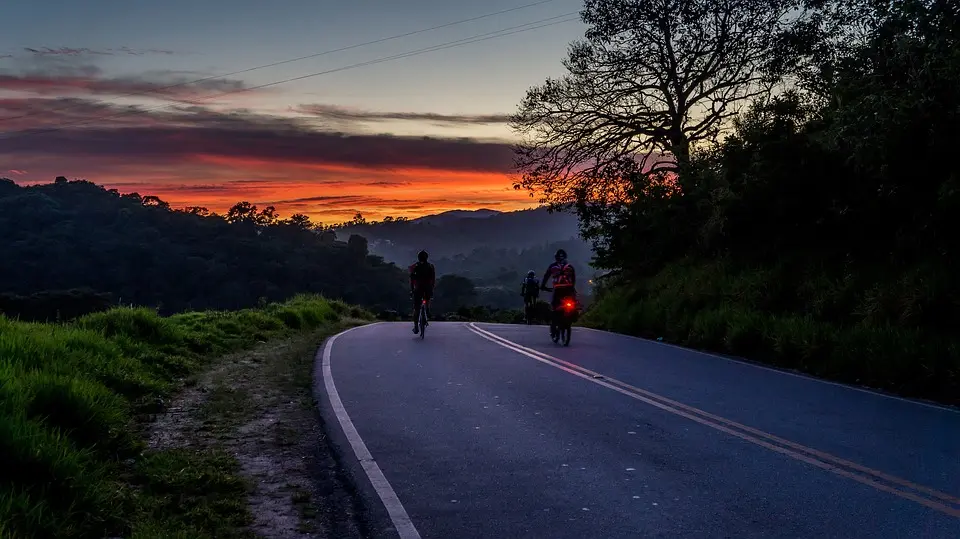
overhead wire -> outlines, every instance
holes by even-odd
[[[578,21],[577,12],[570,12],[515,26],[505,28],[406,52],[330,69],[297,76],[248,87],[226,91],[191,102],[192,104],[222,97],[275,86],[292,82],[383,63],[499,38],[566,23]],[[166,104],[153,107],[125,109],[111,114],[89,118],[82,121],[66,123],[51,127],[29,129],[4,133],[5,136],[0,141],[58,131],[68,128],[97,122],[131,114],[140,114],[181,106],[181,104]]]
[[[365,47],[463,24],[525,9],[557,1],[558,0],[541,0],[534,2],[486,14],[458,20],[413,31],[337,48],[284,60],[277,61],[253,67],[227,73],[213,75],[197,79],[179,82],[142,91],[121,94],[113,97],[118,98],[145,96],[161,93],[168,90],[184,87],[269,68],[324,56],[359,48]],[[41,114],[41,112],[30,112],[20,115],[0,118],[0,123],[31,117]],[[47,109],[45,112],[69,109],[69,106],[57,109]]]

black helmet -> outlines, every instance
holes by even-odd
[[[418,254],[417,256],[419,261],[422,262],[426,262],[428,259],[428,254],[425,250],[421,250]]]
[[[565,250],[563,249],[558,249],[555,255],[555,259],[560,260],[564,260],[567,258],[567,254]]]
[[[527,274],[528,277],[535,277],[536,273],[534,270],[529,270]]]

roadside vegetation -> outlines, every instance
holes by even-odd
[[[553,207],[576,210],[583,234],[596,245],[595,266],[610,273],[596,293],[597,301],[583,323],[742,356],[830,378],[960,405],[960,280],[960,222],[960,169],[954,156],[960,120],[960,4],[936,0],[760,0],[661,2],[587,0],[582,15],[588,27],[585,38],[569,48],[565,75],[529,90],[512,122],[523,141],[517,149],[522,175],[517,187],[533,191]]]
[[[364,310],[314,296],[299,296],[284,303],[231,312],[188,312],[164,318],[147,308],[117,308],[81,317],[65,324],[19,322],[0,316],[0,479],[0,538],[157,537],[248,537],[254,519],[247,502],[251,487],[234,455],[217,446],[149,448],[147,441],[151,420],[168,411],[168,402],[196,375],[227,354],[302,335],[313,335],[371,317]],[[216,404],[230,402],[230,388],[222,388],[205,406],[206,413],[217,413]],[[243,408],[231,405],[231,414]]]

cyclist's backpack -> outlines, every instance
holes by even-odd
[[[539,292],[539,283],[537,279],[533,278],[527,277],[524,282],[524,289],[526,297],[533,297],[538,296]]]
[[[561,287],[572,286],[573,282],[571,276],[573,269],[572,265],[566,263],[558,265],[553,275],[553,279],[554,287]]]
[[[416,283],[421,283],[426,281],[429,275],[429,268],[427,264],[419,261],[414,264],[413,269],[411,273],[411,277]]]

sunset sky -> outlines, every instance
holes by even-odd
[[[360,211],[373,220],[387,215],[412,217],[457,208],[517,209],[534,205],[528,194],[512,190],[510,176],[512,134],[505,123],[528,87],[563,73],[561,62],[569,42],[583,35],[584,27],[576,18],[582,0],[554,0],[506,13],[370,45],[255,70],[251,68],[369,42],[526,5],[537,0],[353,0],[349,2],[310,0],[169,0],[162,2],[135,0],[4,0],[0,52],[0,175],[22,184],[51,182],[55,176],[82,178],[125,192],[156,195],[175,206],[202,205],[219,212],[239,200],[275,205],[283,217],[299,211],[325,222],[341,221]],[[493,37],[499,31],[518,33],[408,57],[356,67],[351,66],[474,37]],[[273,86],[256,87],[326,71],[331,72]]]

